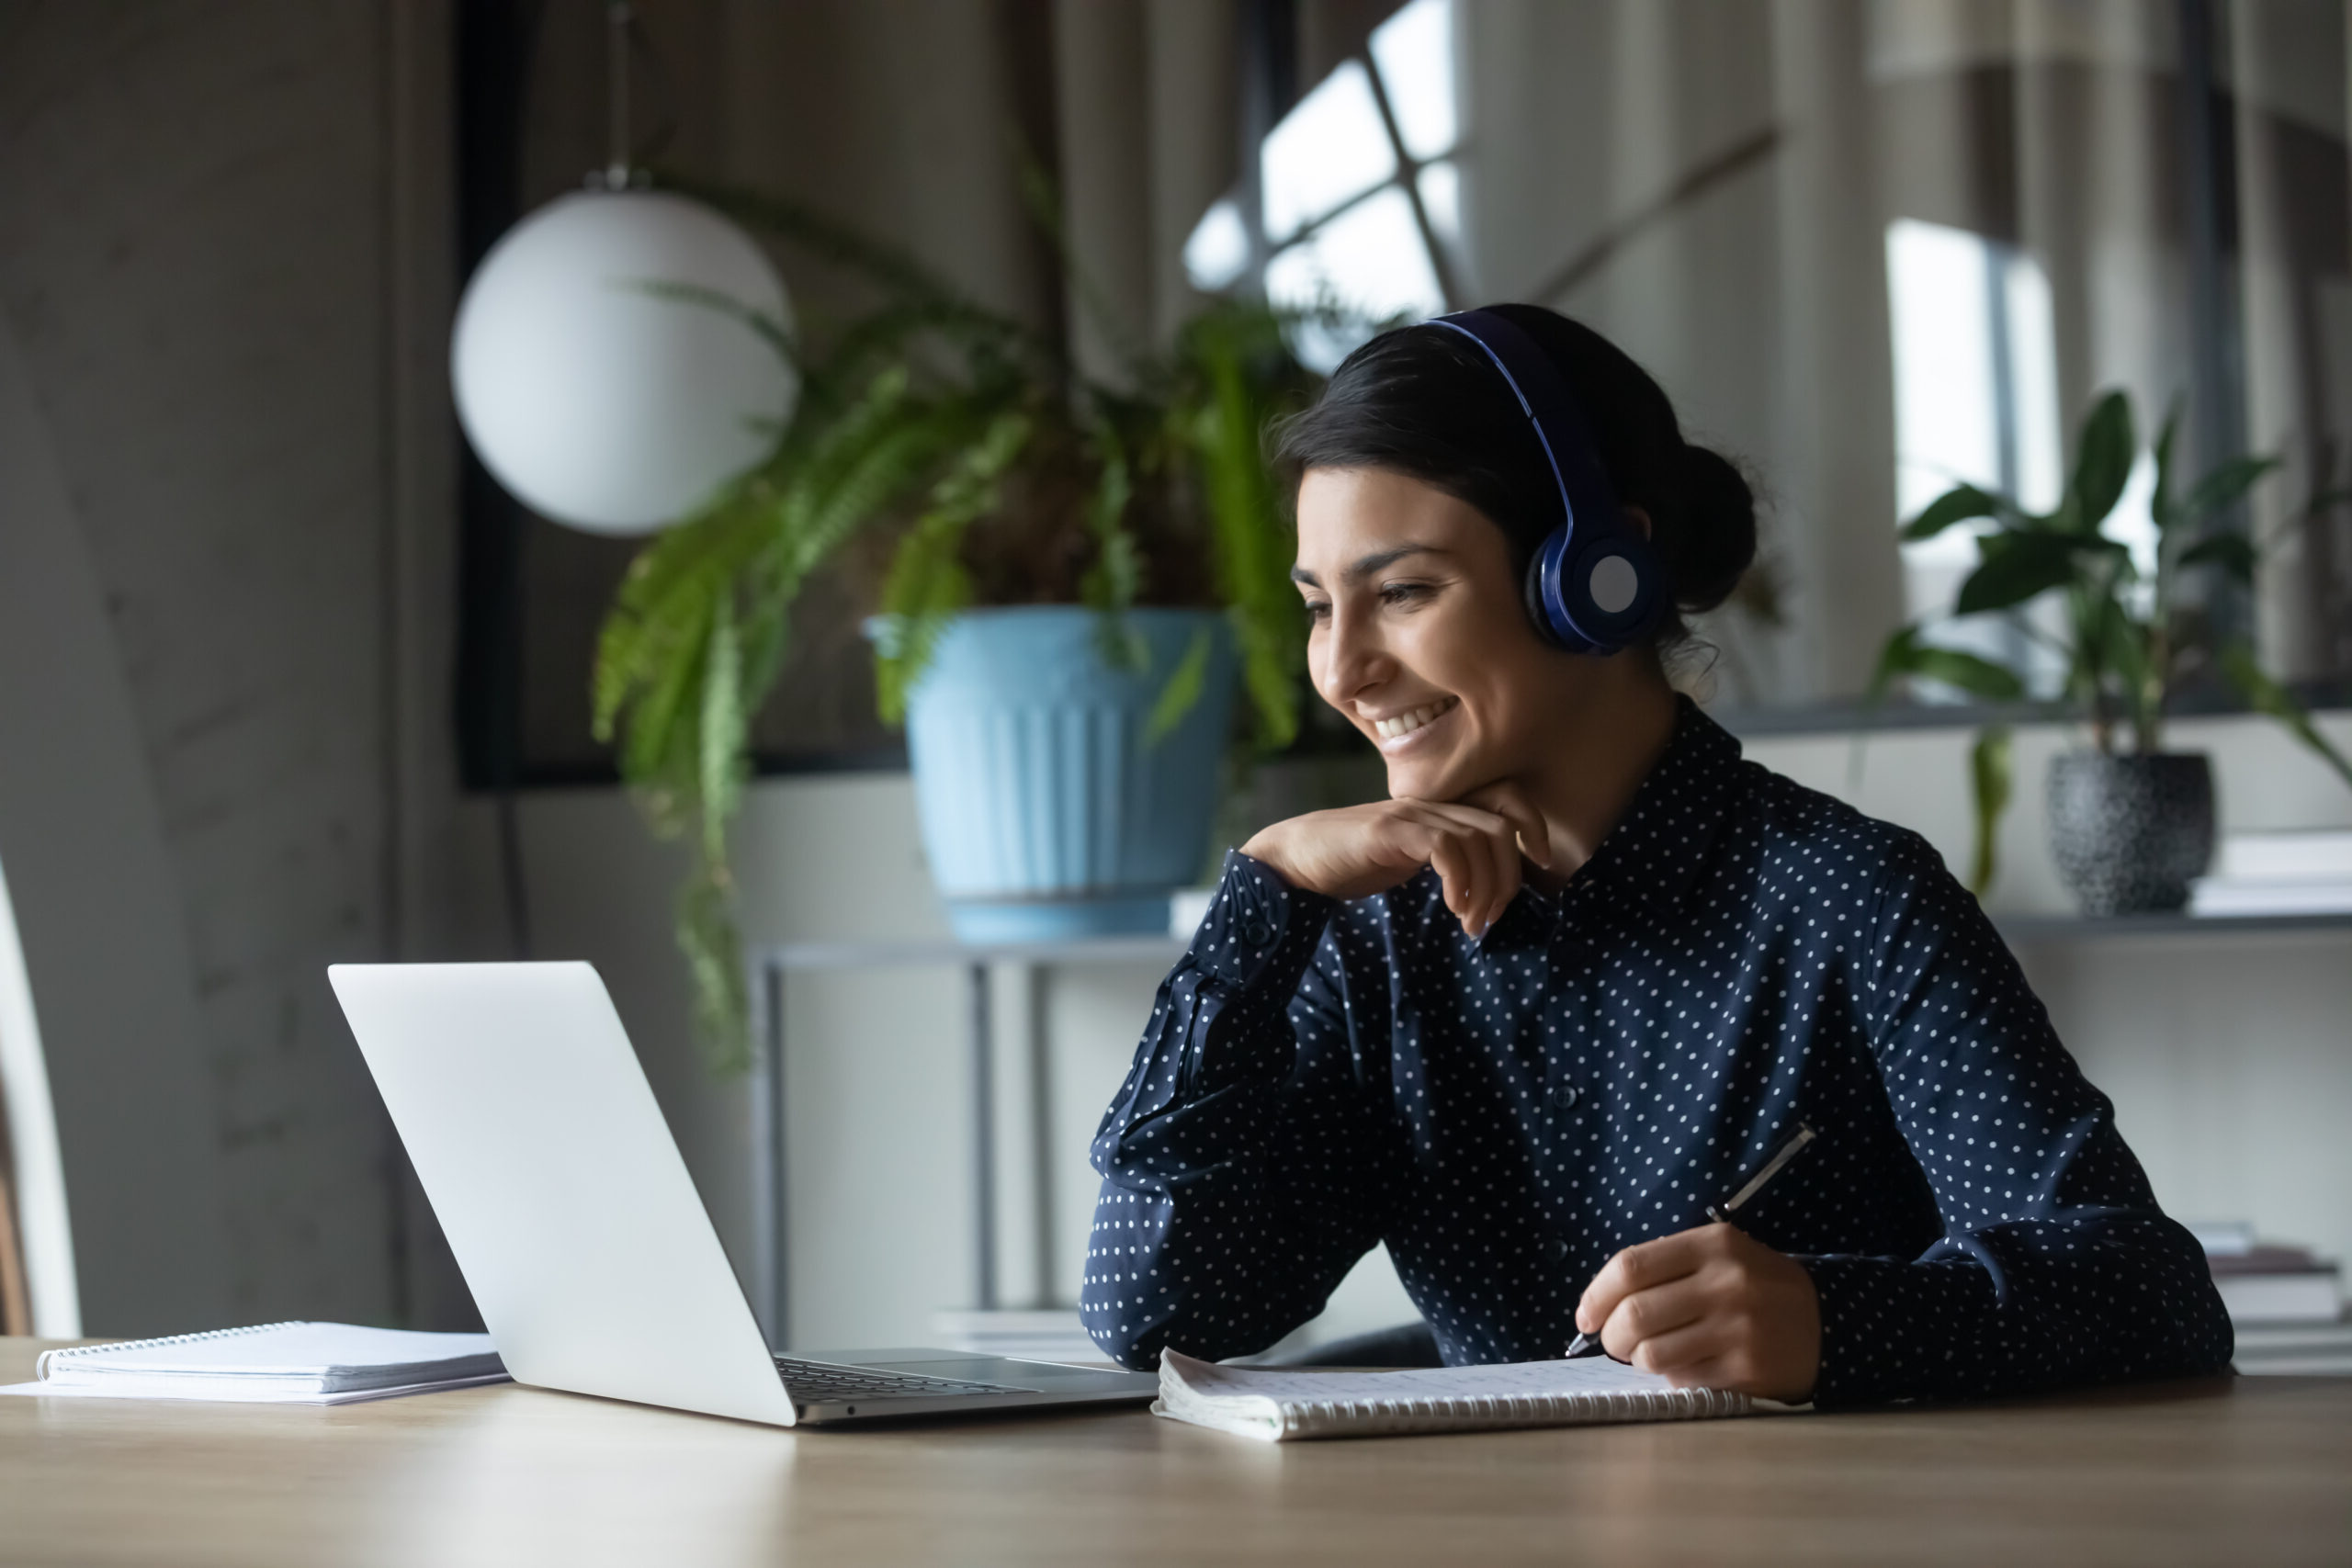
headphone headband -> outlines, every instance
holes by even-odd
[[[1663,597],[1661,574],[1648,543],[1628,527],[1584,416],[1556,365],[1521,328],[1491,310],[1475,310],[1430,319],[1430,324],[1452,330],[1476,344],[1502,377],[1533,429],[1558,491],[1563,520],[1544,540],[1531,560],[1525,588],[1531,615],[1542,635],[1574,652],[1614,653],[1647,631]]]

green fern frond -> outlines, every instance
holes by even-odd
[[[939,639],[956,613],[968,606],[973,592],[961,558],[961,542],[969,525],[999,505],[1001,479],[1031,439],[1034,423],[1018,410],[998,413],[978,439],[967,446],[933,487],[927,508],[900,544],[884,588],[881,609],[891,624],[888,642],[876,649],[877,707],[888,723],[903,722],[909,693],[931,661]]]
[[[740,1074],[751,1066],[749,1000],[741,942],[733,914],[732,886],[723,860],[697,854],[695,866],[678,894],[675,938],[689,972],[696,1036],[713,1072],[724,1076]]]
[[[738,809],[748,768],[747,747],[751,716],[745,707],[741,642],[731,602],[723,594],[715,604],[702,685],[698,729],[699,814],[705,856],[715,863],[725,863],[725,828]]]
[[[1298,716],[1298,664],[1304,643],[1301,610],[1280,554],[1283,538],[1279,505],[1261,445],[1267,416],[1253,396],[1231,345],[1214,339],[1204,342],[1201,355],[1209,394],[1196,413],[1193,440],[1203,472],[1212,545],[1221,590],[1235,630],[1244,684],[1254,709],[1257,744],[1264,750],[1278,750],[1296,739]]]

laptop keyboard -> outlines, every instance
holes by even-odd
[[[788,1392],[798,1401],[813,1403],[1013,1392],[1009,1386],[910,1374],[884,1372],[867,1369],[807,1361],[782,1356],[773,1358]]]

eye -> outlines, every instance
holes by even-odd
[[[1327,620],[1329,616],[1331,608],[1329,602],[1325,600],[1306,600],[1304,604],[1305,612],[1311,623]]]
[[[1399,582],[1383,583],[1379,591],[1381,600],[1384,604],[1394,606],[1408,606],[1426,600],[1432,595],[1434,589],[1427,583]]]

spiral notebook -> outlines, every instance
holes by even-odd
[[[507,1376],[490,1336],[392,1330],[332,1323],[288,1322],[141,1340],[85,1345],[43,1351],[37,1362],[37,1382],[0,1388],[0,1393],[334,1404],[502,1381]]]
[[[1722,1390],[1676,1387],[1667,1379],[1599,1356],[1576,1359],[1360,1373],[1225,1367],[1164,1349],[1157,1415],[1266,1441],[1436,1433],[1510,1427],[1650,1422],[1784,1413],[1798,1407]]]

